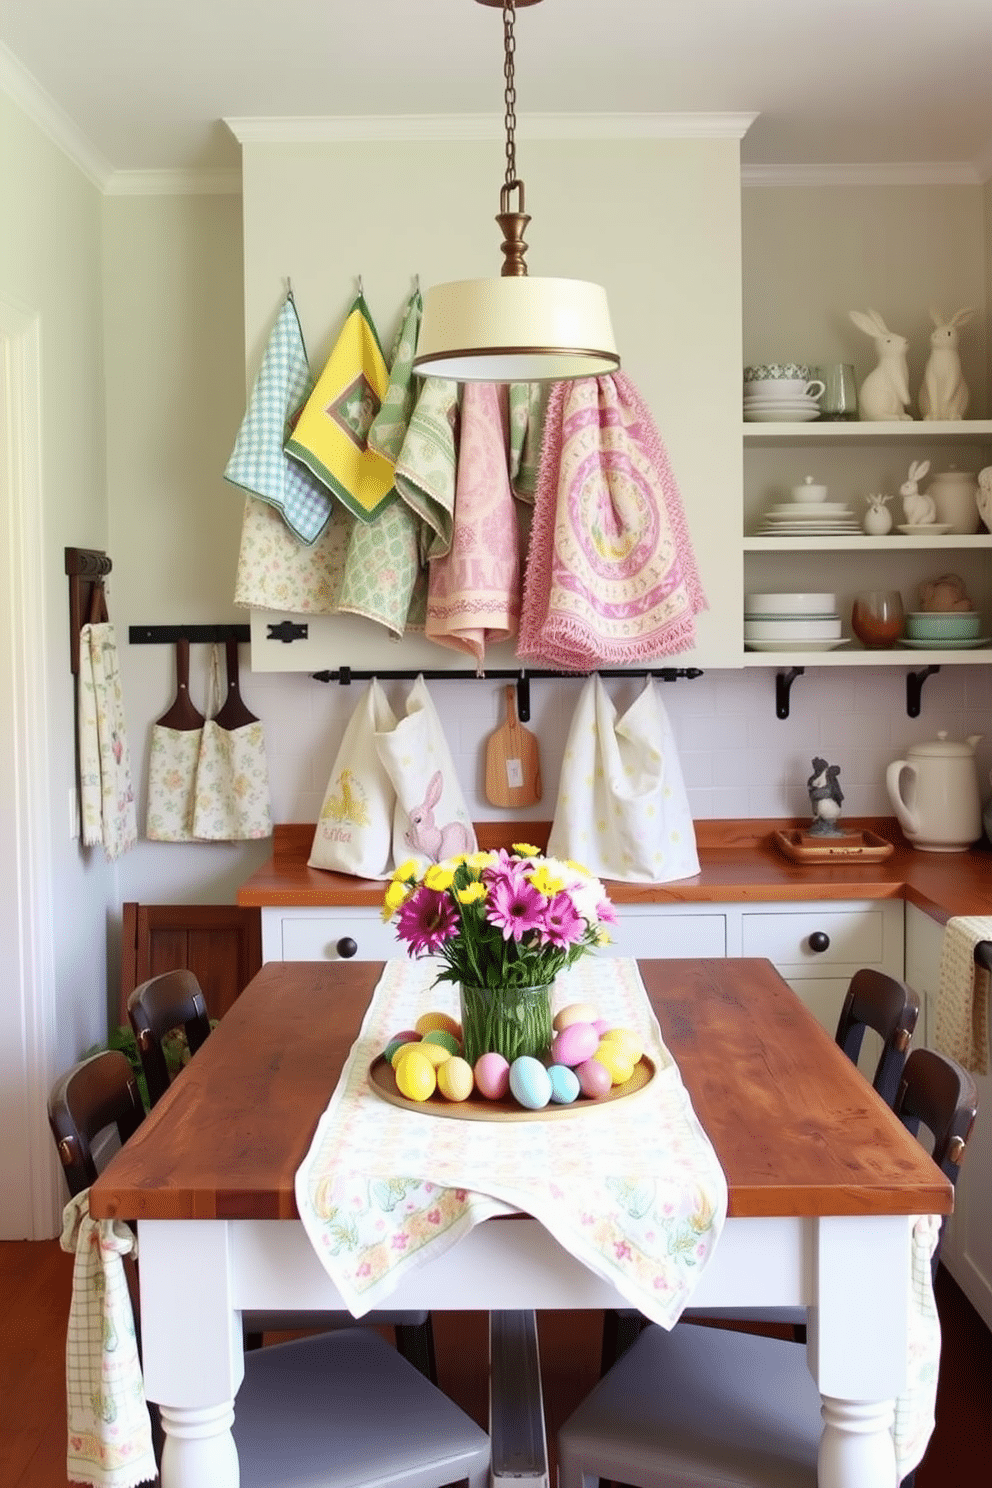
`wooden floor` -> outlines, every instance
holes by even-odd
[[[73,1264],[54,1242],[0,1242],[0,1296],[3,1300],[3,1327],[0,1371],[0,1488],[61,1488],[66,1483],[65,1460],[64,1344]],[[916,1488],[970,1488],[987,1480],[992,1453],[992,1335],[952,1280],[942,1270],[936,1289],[944,1337],[936,1430],[916,1479]],[[554,1434],[598,1377],[600,1335],[599,1314],[549,1313],[540,1316],[544,1393],[554,1486]],[[440,1385],[482,1425],[487,1424],[487,1340],[485,1315],[474,1313],[436,1313],[435,1326]]]

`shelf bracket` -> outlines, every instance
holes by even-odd
[[[779,672],[776,677],[776,716],[780,719],[788,719],[790,711],[790,696],[792,684],[796,678],[804,674],[805,667],[792,667],[786,672]]]
[[[921,697],[923,684],[928,677],[940,671],[940,665],[930,665],[917,672],[908,673],[906,679],[906,703],[907,715],[911,718],[919,717],[921,710]]]

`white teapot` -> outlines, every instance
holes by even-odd
[[[889,764],[886,774],[887,789],[900,826],[904,834],[916,848],[932,851],[963,851],[982,837],[983,825],[974,748],[983,736],[971,735],[963,742],[950,739],[941,731],[935,741],[917,744],[906,750],[906,757]]]

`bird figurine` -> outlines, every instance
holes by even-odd
[[[844,798],[838,780],[840,766],[830,765],[822,757],[814,757],[811,763],[813,771],[806,784],[814,820],[809,830],[810,835],[825,836],[836,836],[843,835],[836,823],[841,813],[841,806]]]

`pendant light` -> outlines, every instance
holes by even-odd
[[[420,375],[443,377],[459,381],[527,382],[564,380],[612,373],[620,367],[604,288],[578,279],[528,278],[524,232],[530,219],[525,209],[524,183],[516,174],[515,135],[514,26],[516,9],[540,0],[476,0],[479,4],[503,8],[506,172],[496,219],[502,232],[504,261],[499,278],[453,281],[427,290],[414,368]]]

